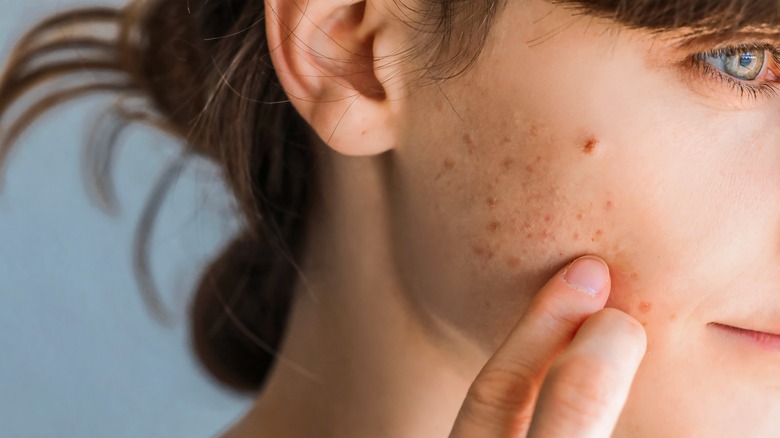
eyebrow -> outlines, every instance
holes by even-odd
[[[706,34],[713,37],[720,36],[727,36],[748,28],[759,29],[776,33],[780,27],[780,0],[552,0],[553,4],[568,6],[579,9],[584,13],[610,19],[629,27],[640,28],[661,32],[685,29],[692,34]]]

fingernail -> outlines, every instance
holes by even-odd
[[[596,296],[605,286],[609,277],[608,269],[605,263],[599,259],[587,256],[578,259],[571,263],[566,269],[563,275],[564,280],[571,286],[576,289],[591,296]]]

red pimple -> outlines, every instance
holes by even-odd
[[[544,220],[546,222],[551,222],[552,218],[552,216],[550,215],[545,215]]]
[[[639,305],[639,311],[642,313],[647,313],[651,310],[652,306],[653,305],[649,302],[642,301]]]
[[[598,140],[594,137],[590,137],[585,143],[582,148],[582,151],[587,154],[592,154],[595,150],[598,144]]]
[[[501,227],[501,223],[497,221],[493,221],[488,224],[488,229],[490,232],[494,232],[498,231]]]
[[[613,206],[613,205],[612,201],[607,201],[605,204],[605,210],[610,210]]]

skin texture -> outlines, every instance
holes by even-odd
[[[715,322],[780,334],[779,260],[780,164],[780,99],[745,96],[686,62],[701,49],[679,49],[672,34],[652,35],[536,1],[510,1],[499,16],[481,57],[468,73],[436,85],[412,86],[411,73],[419,65],[411,59],[376,71],[388,102],[361,101],[357,111],[342,103],[316,105],[293,99],[321,138],[354,139],[375,125],[388,141],[388,152],[363,158],[349,157],[322,148],[317,208],[304,267],[307,282],[300,288],[281,362],[252,412],[234,429],[235,437],[259,431],[277,436],[446,436],[470,383],[507,334],[541,286],[566,263],[582,254],[597,254],[610,264],[613,288],[607,305],[633,315],[646,328],[648,347],[614,436],[780,436],[780,355],[732,339],[709,324]],[[392,24],[391,2],[369,3],[365,21],[384,24],[374,40],[375,55],[391,54],[409,30]],[[386,150],[360,152],[358,143],[338,140],[340,153],[366,156]],[[344,125],[318,125],[317,120],[340,120]],[[293,79],[281,75],[287,90],[294,90]]]

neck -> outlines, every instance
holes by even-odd
[[[483,362],[478,353],[425,318],[404,288],[394,267],[389,230],[389,215],[383,157],[352,159],[325,152],[318,186],[320,190],[308,232],[303,273],[288,322],[288,329],[277,361],[258,400],[243,420],[226,437],[268,436],[283,437],[333,436],[350,437],[447,436],[468,388]]]

